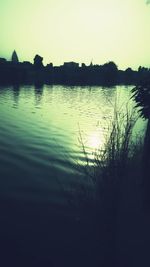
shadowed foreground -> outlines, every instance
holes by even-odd
[[[105,204],[105,209],[98,214],[92,214],[74,211],[67,207],[56,207],[52,206],[48,203],[39,203],[23,201],[19,201],[14,199],[1,199],[0,204],[1,215],[0,220],[1,230],[1,238],[0,242],[1,248],[0,266],[5,266],[122,266],[150,266],[149,252],[150,244],[149,245],[150,235],[149,227],[150,221],[150,211],[144,211],[142,199],[142,190],[140,178],[138,174],[134,174],[132,178],[125,179],[120,186],[118,202],[119,206],[116,220],[111,208],[111,201]]]

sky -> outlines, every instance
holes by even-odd
[[[129,67],[136,69],[140,66],[150,67],[150,0],[0,0],[0,56],[10,60],[14,48],[19,56],[20,61],[28,61],[33,62],[35,54],[41,55],[44,59],[44,65],[51,62],[55,65],[60,65],[64,62],[73,61],[89,65],[91,61],[95,64],[103,64],[109,61],[114,61],[117,65],[119,69],[125,69]]]

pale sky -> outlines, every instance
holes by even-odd
[[[94,64],[103,64],[109,61],[114,61],[120,69],[124,69],[130,66],[134,69],[137,69],[139,65],[150,67],[150,5],[147,0],[0,0],[0,57],[4,57],[9,60],[14,49],[15,49],[21,62],[27,60],[33,62],[34,57],[37,53],[43,57],[45,64],[52,62],[56,65],[60,65],[67,61],[72,61],[89,64],[92,59]]]

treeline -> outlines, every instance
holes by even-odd
[[[19,62],[18,57],[15,50],[12,55],[12,60],[7,62],[5,58],[0,58],[0,84],[17,84],[15,83],[24,84],[33,84],[37,83],[46,84],[59,84],[82,85],[95,85],[110,86],[119,84],[130,85],[136,85],[142,80],[150,76],[150,69],[143,67],[139,67],[138,71],[135,71],[128,67],[125,71],[119,69],[115,63],[111,61],[102,65],[94,65],[91,63],[88,67],[83,63],[80,67],[78,63],[72,62],[66,62],[61,66],[55,66],[51,63],[45,66],[43,64],[43,58],[37,54],[34,58],[34,63],[26,62]]]

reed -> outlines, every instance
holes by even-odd
[[[102,146],[94,151],[93,153],[94,159],[93,157],[92,165],[88,152],[87,154],[85,143],[80,130],[79,133],[79,140],[85,159],[86,164],[80,167],[84,173],[88,182],[88,186],[81,187],[82,194],[82,201],[90,196],[90,202],[91,198],[95,206],[104,205],[103,201],[107,198],[111,201],[114,197],[117,199],[118,192],[123,179],[125,179],[133,173],[135,173],[134,168],[137,168],[137,165],[140,164],[141,159],[140,157],[141,153],[142,145],[141,137],[135,138],[133,131],[136,123],[139,117],[134,107],[130,108],[128,103],[125,108],[119,108],[115,105],[113,114],[112,119],[108,122],[107,127],[106,133],[104,137],[104,142]],[[85,200],[86,204],[89,201]]]

